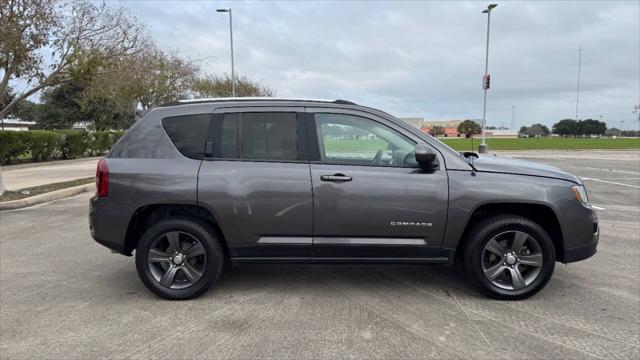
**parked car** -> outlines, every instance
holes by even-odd
[[[128,257],[135,251],[136,270],[145,286],[163,299],[188,299],[202,294],[219,278],[225,264],[261,263],[438,264],[450,265],[456,260],[463,262],[470,279],[486,295],[500,299],[522,299],[542,290],[552,276],[555,262],[569,263],[585,259],[595,254],[599,236],[598,221],[581,179],[557,168],[514,159],[457,152],[441,142],[386,113],[346,101],[294,100],[263,98],[234,98],[179,101],[152,110],[134,125],[97,166],[96,195],[90,200],[90,229],[94,240]]]

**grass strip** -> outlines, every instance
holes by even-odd
[[[81,185],[89,184],[95,182],[95,177],[90,177],[68,181],[49,184],[33,187],[18,190],[14,191],[7,191],[2,195],[0,195],[0,202],[4,202],[8,201],[17,200],[54,191]]]

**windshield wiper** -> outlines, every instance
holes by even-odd
[[[461,155],[465,158],[471,158],[476,157],[474,158],[479,158],[479,155],[477,153],[473,152],[460,152]]]
[[[472,167],[473,171],[477,171],[477,170],[474,165],[473,160],[474,162],[474,158],[479,158],[479,156],[477,153],[473,152],[460,152],[460,155],[464,157],[464,158],[471,167]]]

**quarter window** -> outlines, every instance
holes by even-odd
[[[415,143],[399,133],[384,125],[373,120],[357,116],[341,114],[317,113],[315,117],[315,123],[321,161],[329,163],[356,165],[399,166],[416,166],[414,151]]]
[[[204,151],[205,139],[211,118],[211,114],[196,114],[164,118],[162,121],[162,125],[165,131],[179,152],[185,156],[194,159],[202,159]]]

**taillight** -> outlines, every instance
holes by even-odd
[[[97,166],[96,177],[96,197],[107,197],[108,195],[109,174],[109,170],[105,159],[100,159]]]

